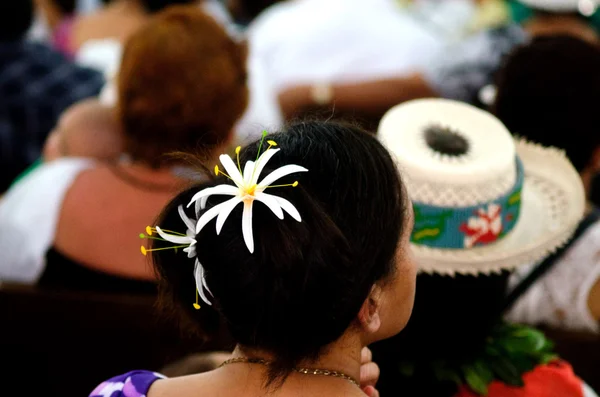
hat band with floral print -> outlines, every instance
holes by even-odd
[[[524,181],[524,169],[521,162],[517,157],[517,179],[512,189],[506,194],[488,202],[480,203],[474,206],[456,208],[435,206],[413,202],[413,206],[415,217],[415,226],[410,240],[415,244],[444,249],[466,249],[491,244],[505,237],[514,227],[519,219],[521,204],[521,193]]]

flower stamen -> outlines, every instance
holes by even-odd
[[[285,187],[297,187],[299,184],[298,180],[293,183],[289,184],[275,185],[271,185],[264,188],[266,189],[270,188]]]
[[[157,251],[168,250],[172,249],[176,250],[180,248],[186,248],[190,245],[180,245],[178,246],[167,247],[161,248],[147,249],[143,246],[141,246],[141,253],[145,256],[148,254],[146,253]]]
[[[219,169],[218,165],[215,165],[215,167],[214,171],[216,176],[222,175],[229,179],[235,183],[235,181],[227,174]]]
[[[236,147],[235,151],[237,158],[238,170],[239,170],[241,174],[243,174],[240,162],[240,156],[241,146],[237,146],[239,147]]]
[[[199,293],[198,292],[197,288],[196,287],[196,301],[193,305],[194,309],[196,310],[200,310],[201,306],[199,305],[198,298]]]
[[[178,236],[182,236],[185,237],[186,235],[182,233],[161,228],[162,231],[171,234]],[[157,233],[156,228],[149,226],[147,226],[146,229],[146,233],[150,236],[154,234],[155,233]]]

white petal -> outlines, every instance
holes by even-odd
[[[279,204],[282,208],[284,210],[297,221],[300,222],[302,221],[301,217],[294,205],[287,200],[281,197],[275,196],[274,196],[277,200]]]
[[[186,225],[189,231],[190,230],[195,230],[195,222],[190,219],[185,213],[184,209],[182,205],[178,205],[178,211],[181,218]]]
[[[276,197],[265,193],[255,193],[255,199],[261,202],[267,206],[279,219],[283,219],[284,215],[280,205],[278,202]]]
[[[262,171],[268,162],[280,149],[270,149],[266,151],[258,158],[256,168],[253,175],[252,182],[251,180],[252,185],[257,184],[257,182]]]
[[[234,200],[237,201],[241,200],[237,196],[231,199],[217,205],[213,207],[207,211],[201,216],[196,225],[196,234],[200,233],[200,232],[204,226],[218,215],[225,205],[229,203]]]
[[[182,250],[188,254],[188,258],[194,258],[196,255],[196,249],[195,244],[196,246],[196,240],[193,240],[189,247],[188,247]]]
[[[220,161],[231,179],[238,185],[238,187],[242,185],[244,180],[238,168],[229,155],[224,154],[219,157]]]
[[[189,245],[192,241],[193,240],[186,236],[180,236],[169,234],[166,233],[161,230],[160,227],[156,226],[156,230],[160,237],[169,242],[171,242],[177,244],[184,244]]]
[[[252,215],[253,201],[244,201],[244,207],[242,219],[242,227],[243,237],[246,244],[251,254],[254,252],[254,246],[252,224]]]
[[[216,231],[217,235],[219,235],[224,224],[227,218],[235,207],[241,202],[241,199],[236,197],[236,198],[228,200],[226,203],[227,205],[223,206],[218,216],[216,223]]]
[[[253,161],[248,161],[245,166],[244,169],[244,173],[243,178],[244,176],[244,181],[246,184],[250,184],[253,174],[255,162]]]
[[[214,297],[214,296],[209,288],[207,284],[205,275],[203,273],[202,282],[202,283],[204,287],[210,294],[210,295]]]
[[[191,206],[191,204],[202,198],[207,197],[213,195],[236,195],[239,193],[239,189],[234,186],[226,184],[222,184],[214,187],[204,189],[194,195],[191,200],[187,207]]]
[[[202,266],[198,260],[196,260],[194,271],[194,275],[196,283],[196,288],[200,297],[207,305],[212,306],[212,303],[209,301],[204,292],[204,286],[206,283],[204,276],[204,270]]]
[[[305,168],[297,165],[287,165],[282,167],[281,167],[271,173],[262,180],[258,185],[261,188],[265,188],[267,187],[279,179],[290,174],[300,172],[305,172],[309,171]]]
[[[198,214],[207,207],[206,206],[206,205],[210,195],[206,195],[208,196],[203,197],[199,200],[196,201],[195,208],[196,214]]]

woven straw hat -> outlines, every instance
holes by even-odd
[[[421,271],[442,274],[486,274],[539,261],[565,243],[570,237],[583,217],[585,205],[585,196],[580,177],[563,152],[554,148],[547,148],[521,140],[514,140],[502,123],[491,114],[466,104],[442,99],[425,99],[408,102],[392,108],[381,121],[378,132],[380,139],[397,158],[415,213],[415,225],[411,239],[412,247]]]
[[[533,8],[553,12],[580,12],[585,15],[592,15],[600,3],[598,0],[518,0],[522,3]]]

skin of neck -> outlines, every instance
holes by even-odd
[[[328,346],[324,348],[323,352],[317,360],[305,360],[300,362],[296,368],[320,369],[340,372],[352,377],[358,381],[360,378],[361,356],[361,350],[366,345],[358,332],[350,327],[342,337]],[[234,358],[240,357],[262,359],[269,361],[273,361],[274,355],[266,351],[238,345],[232,354]],[[302,374],[295,374],[298,376],[303,376],[303,382],[310,382],[312,377]],[[332,378],[332,381],[339,382],[339,379]],[[320,382],[324,379],[318,379]]]

